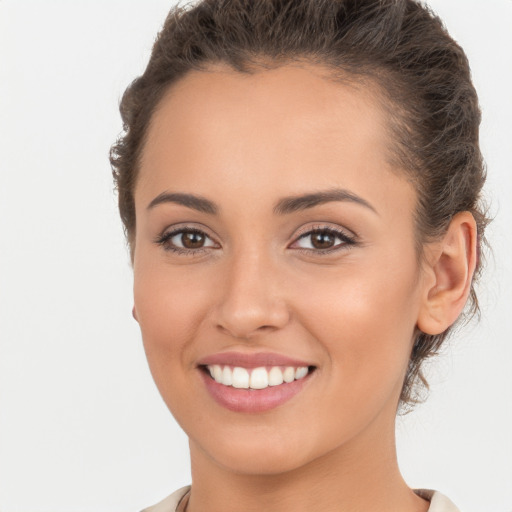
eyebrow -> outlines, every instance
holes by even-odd
[[[195,195],[183,193],[173,193],[163,192],[153,199],[148,205],[147,209],[150,210],[158,205],[166,203],[174,203],[205,213],[215,215],[219,209],[215,203],[203,197]]]
[[[279,200],[273,208],[274,213],[280,215],[284,215],[307,209],[330,202],[352,202],[361,205],[378,214],[377,210],[367,201],[359,196],[345,189],[329,189],[329,190],[295,196],[286,197]],[[148,210],[152,209],[158,205],[166,203],[175,203],[207,214],[216,215],[220,208],[213,202],[203,197],[191,194],[183,193],[175,193],[163,192],[153,199],[149,204],[147,208]]]
[[[345,189],[329,189],[331,190],[321,191],[309,194],[284,198],[278,201],[273,211],[277,214],[283,215],[303,210],[327,203],[336,201],[351,202],[361,205],[378,214],[377,210],[367,201],[359,196]]]

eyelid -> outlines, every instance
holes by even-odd
[[[329,223],[318,223],[318,222],[300,228],[295,235],[295,239],[297,239],[312,232],[325,231],[330,231],[334,233],[338,233],[342,236],[349,239],[356,239],[357,235],[353,231],[338,225],[334,225]]]
[[[160,231],[158,237],[165,236],[169,234],[178,232],[183,231],[191,231],[200,232],[213,239],[215,238],[215,236],[208,227],[200,223],[191,221],[193,222],[180,222],[175,224],[169,225]]]

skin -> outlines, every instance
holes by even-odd
[[[154,114],[144,149],[135,194],[137,224],[134,257],[134,315],[140,325],[150,369],[163,399],[190,439],[193,487],[187,511],[315,510],[426,511],[429,504],[413,493],[403,481],[396,460],[394,425],[397,405],[416,328],[439,333],[455,320],[465,302],[474,266],[475,226],[469,213],[456,216],[444,240],[429,245],[424,261],[416,254],[414,220],[416,192],[391,164],[386,118],[375,93],[370,88],[332,82],[323,77],[320,67],[289,65],[247,76],[218,66],[207,72],[190,72],[169,90]],[[207,355],[229,350],[247,353],[273,352],[304,360],[316,368],[300,393],[275,409],[257,414],[230,411],[214,401],[206,389],[196,362]],[[280,215],[273,208],[280,199],[342,188],[363,199],[370,207],[354,201],[332,201]],[[205,247],[176,254],[157,241],[165,232],[187,227],[205,232]],[[147,207],[161,193],[194,194],[217,204],[216,215],[169,201]],[[338,230],[354,240],[353,244],[336,237],[328,239],[336,249],[328,253],[314,247],[307,232],[314,228]],[[180,245],[181,235],[171,239]]]

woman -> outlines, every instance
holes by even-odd
[[[487,219],[478,202],[485,176],[477,139],[480,114],[465,55],[430,11],[412,0],[324,0],[204,0],[189,8],[172,10],[156,42],[147,69],[126,91],[120,106],[126,132],[111,150],[121,215],[131,249],[134,271],[134,317],[139,322],[150,369],[164,401],[189,437],[193,486],[180,490],[149,511],[309,510],[454,511],[456,506],[438,492],[411,490],[401,477],[396,458],[394,430],[396,412],[417,402],[426,383],[421,371],[422,363],[437,351],[469,302],[469,312],[478,308],[472,282],[480,267],[479,251]]]

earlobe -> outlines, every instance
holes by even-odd
[[[424,333],[433,335],[442,333],[455,322],[465,306],[471,287],[472,280],[476,265],[477,251],[477,231],[475,219],[470,212],[464,211],[454,216],[443,239],[439,242],[434,243],[430,249],[428,266],[427,271],[429,279],[425,281],[421,307],[418,319],[418,328]]]

